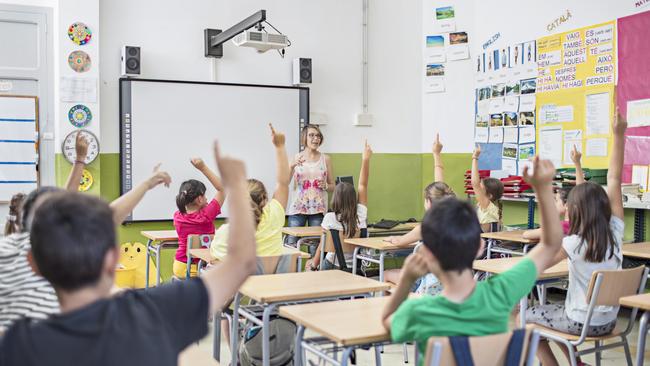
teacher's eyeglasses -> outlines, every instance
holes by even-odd
[[[318,133],[310,133],[307,135],[309,139],[316,139],[320,140],[322,139],[322,135]]]

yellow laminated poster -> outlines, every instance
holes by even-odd
[[[120,252],[119,267],[116,271],[116,278],[115,283],[117,287],[124,288],[145,288],[146,262],[146,246],[138,242],[134,243],[125,243],[120,246]],[[155,276],[155,266],[151,257],[150,259],[149,282],[151,286],[155,286],[156,281]]]
[[[614,114],[617,45],[616,44],[616,21],[603,23],[537,39],[538,76],[536,85],[537,143],[537,151],[543,157],[553,160],[557,168],[573,166],[569,154],[574,145],[583,154],[583,166],[591,168],[606,168],[608,164],[608,156],[611,149],[611,120]]]

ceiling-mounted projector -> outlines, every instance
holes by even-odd
[[[221,58],[223,55],[223,44],[232,38],[234,44],[241,47],[250,47],[256,49],[260,54],[275,48],[284,58],[284,49],[290,46],[291,42],[286,35],[280,34],[281,32],[266,20],[266,10],[260,10],[252,15],[224,31],[217,29],[204,29],[204,53],[205,57],[212,57]],[[270,26],[277,34],[268,33],[264,28],[264,24]]]
[[[233,43],[238,46],[243,47],[250,47],[255,49],[259,52],[262,53],[272,49],[282,49],[289,46],[288,36],[280,34],[273,34],[262,31],[252,30],[246,30],[239,34],[233,38]]]

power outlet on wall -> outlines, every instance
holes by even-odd
[[[353,124],[355,126],[372,126],[373,122],[373,115],[369,113],[359,113],[361,114],[357,114]]]

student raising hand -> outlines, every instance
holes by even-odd
[[[150,190],[160,184],[164,184],[165,187],[169,188],[171,181],[170,175],[166,172],[160,170],[161,162],[154,167],[153,172],[149,179],[146,181]]]
[[[570,157],[572,161],[574,164],[576,171],[576,186],[585,182],[584,175],[582,167],[581,162],[582,153],[578,150],[576,145],[574,144],[572,149],[570,153]]]
[[[439,133],[436,134],[436,139],[435,139],[433,144],[432,145],[432,152],[435,156],[435,154],[440,154],[443,148],[443,144],[440,142]]]
[[[75,143],[75,148],[76,158],[67,180],[66,185],[66,190],[69,191],[74,192],[78,191],[79,186],[85,165],[85,161],[89,145],[89,141],[85,138],[81,132],[78,132],[76,136]]]
[[[481,148],[479,144],[477,144],[473,152],[472,157],[474,159],[479,159],[481,152]]]
[[[539,204],[541,223],[541,234],[540,243],[534,247],[528,256],[535,264],[537,269],[537,273],[541,273],[549,267],[556,263],[556,258],[561,248],[563,236],[563,232],[554,202],[552,186],[552,182],[556,172],[552,162],[548,160],[541,160],[538,155],[533,159],[532,172],[530,166],[524,167],[523,174],[524,180],[532,186],[536,194]]]
[[[275,130],[271,123],[269,123],[270,131],[271,129],[272,141],[273,145],[277,147],[280,147],[285,145],[285,135]]]

